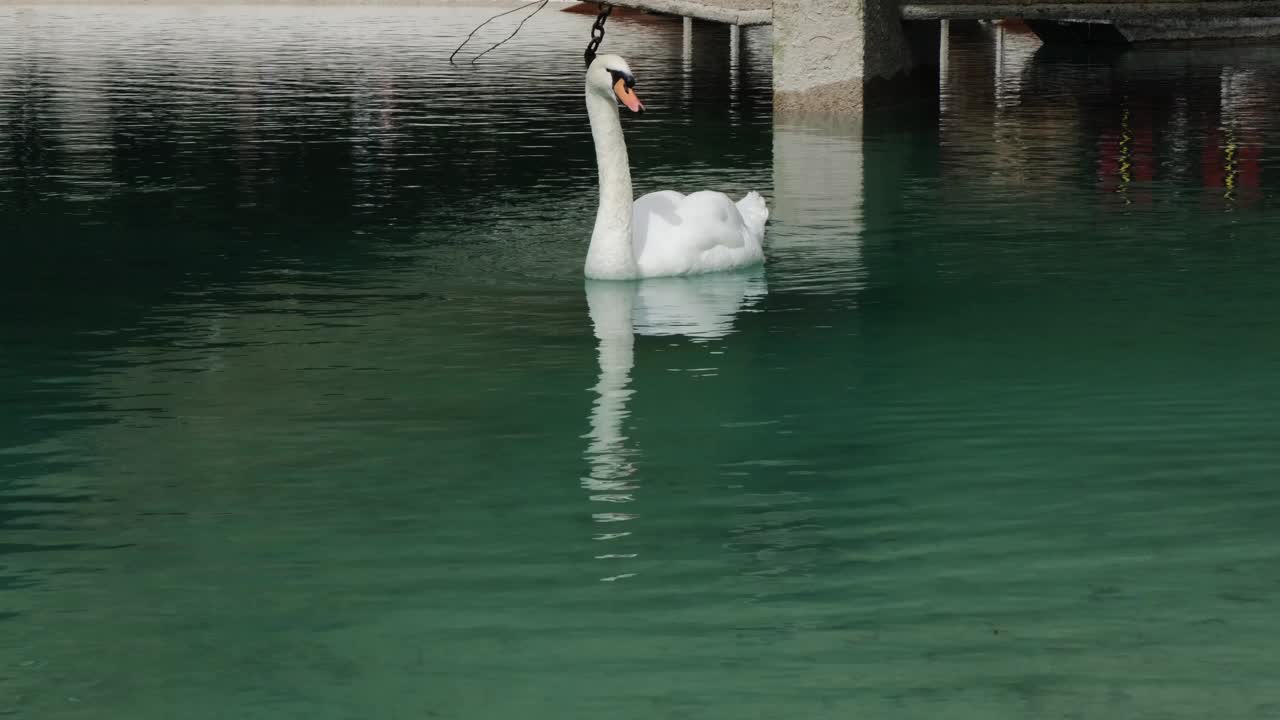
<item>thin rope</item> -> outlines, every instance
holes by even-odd
[[[515,36],[523,27],[527,21],[547,6],[550,0],[541,0],[541,4],[518,24],[515,30],[507,37],[492,46],[472,59],[471,64],[473,64],[479,59],[491,51],[504,44]]]
[[[472,30],[464,40],[452,53],[449,58],[450,64],[454,64],[454,58],[457,54],[474,36],[480,29],[494,20],[509,14],[522,10],[531,6],[540,4],[543,5],[524,19],[526,20],[545,6],[549,0],[532,0],[532,1],[520,6],[495,15],[489,18]],[[519,25],[523,26],[524,21]],[[490,50],[494,49],[491,46]],[[511,36],[506,39],[509,40]]]

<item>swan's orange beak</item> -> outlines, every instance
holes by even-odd
[[[619,100],[631,111],[637,113],[644,113],[644,106],[639,100],[632,88],[628,87],[623,79],[618,79],[614,85],[614,91]]]

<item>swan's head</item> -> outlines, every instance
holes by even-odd
[[[616,55],[600,55],[593,60],[587,69],[587,86],[589,90],[604,97],[616,99],[633,112],[641,113],[645,110],[634,91],[635,79],[626,61]]]

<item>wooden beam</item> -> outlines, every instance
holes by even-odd
[[[1153,20],[1176,19],[1215,19],[1261,17],[1280,17],[1280,0],[1219,0],[1152,2],[1012,2],[979,4],[975,3],[909,2],[900,6],[903,20],[980,20],[1003,19],[1056,20]]]
[[[697,0],[610,0],[611,5],[647,10],[655,12],[741,26],[770,24],[772,20],[772,12],[768,9],[740,9],[719,4],[713,1],[701,2]]]

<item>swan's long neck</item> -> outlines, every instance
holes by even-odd
[[[588,277],[604,279],[629,279],[637,277],[638,269],[632,246],[632,228],[633,194],[627,151],[616,102],[596,94],[588,87],[585,95],[595,147],[599,177],[599,205],[594,229],[586,260],[585,271]]]

